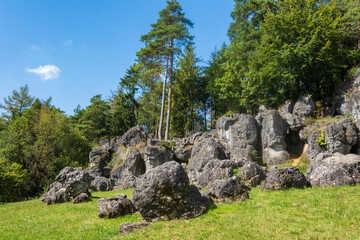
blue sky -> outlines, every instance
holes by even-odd
[[[69,114],[73,114],[73,109],[79,104],[83,107],[88,106],[91,97],[97,94],[101,94],[106,98],[110,97],[112,90],[116,90],[120,79],[124,74],[127,68],[134,63],[136,53],[143,45],[139,38],[150,30],[150,24],[155,23],[158,17],[158,12],[166,6],[166,0],[105,0],[101,1],[89,0],[63,0],[59,1],[39,0],[0,0],[0,102],[14,90],[28,83],[31,95],[44,99],[52,96],[54,105]],[[234,5],[234,0],[179,0],[187,18],[194,22],[194,28],[190,30],[195,42],[197,55],[206,62],[215,48],[228,41],[226,33],[231,21],[230,14]]]

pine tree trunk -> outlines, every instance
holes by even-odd
[[[162,140],[162,130],[164,117],[165,99],[166,87],[167,83],[168,65],[169,58],[167,55],[166,60],[166,70],[164,78],[163,88],[162,93],[162,100],[161,113],[159,126],[158,135],[159,140]]]
[[[165,133],[165,140],[168,140],[169,138],[170,119],[171,115],[172,94],[173,73],[174,54],[174,53],[172,50],[170,57],[170,66],[169,81],[169,85],[168,100],[168,104],[167,117]],[[173,41],[172,39],[171,46],[172,48],[173,46]]]

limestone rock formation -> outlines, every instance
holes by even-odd
[[[188,176],[180,164],[172,160],[145,173],[143,177],[139,179],[132,196],[132,201],[143,217],[147,221],[152,221],[160,219],[191,218],[197,217],[204,213],[210,205],[208,204],[212,201],[210,197],[204,193],[202,193],[194,186],[190,186]]]
[[[222,201],[243,201],[250,197],[249,196],[248,192],[250,188],[244,185],[239,178],[233,177],[232,177],[228,179],[219,179],[212,182],[210,184],[208,187],[208,194]]]
[[[291,188],[303,188],[312,186],[310,184],[304,175],[298,168],[294,167],[285,167],[283,168],[271,167],[263,184],[263,190],[283,190]]]
[[[73,202],[73,204],[77,204],[80,203],[87,202],[89,198],[89,195],[86,193],[82,193],[76,197]]]
[[[107,198],[108,199],[103,198],[99,199],[98,204],[99,211],[97,215],[101,218],[116,218],[116,217],[128,214],[135,213],[136,209],[131,200],[127,199],[127,196],[124,194],[113,197]]]
[[[93,189],[96,191],[110,191],[112,187],[111,181],[107,178],[101,176],[97,176],[92,182],[91,184]]]
[[[237,175],[240,179],[247,183],[248,186],[253,187],[261,184],[261,182],[265,180],[267,172],[266,167],[262,167],[257,164],[258,163],[250,162],[246,162]]]

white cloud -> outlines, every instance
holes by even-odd
[[[40,76],[42,80],[46,81],[46,80],[59,78],[61,70],[56,66],[54,65],[43,65],[45,66],[40,66],[37,68],[32,68],[34,69],[27,68],[25,69],[27,72],[36,74]]]
[[[31,47],[31,49],[38,51],[40,50],[40,47],[35,44],[34,43]]]
[[[70,47],[72,46],[73,42],[73,40],[71,39],[65,42],[65,46]]]

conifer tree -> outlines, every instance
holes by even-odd
[[[10,120],[21,116],[22,112],[26,109],[30,107],[34,100],[34,96],[33,98],[29,93],[29,89],[28,85],[24,85],[26,86],[20,87],[20,91],[14,90],[12,95],[7,97],[8,98],[4,98],[4,105],[0,105],[0,107],[6,110],[7,114],[4,114],[3,117],[8,120]]]

